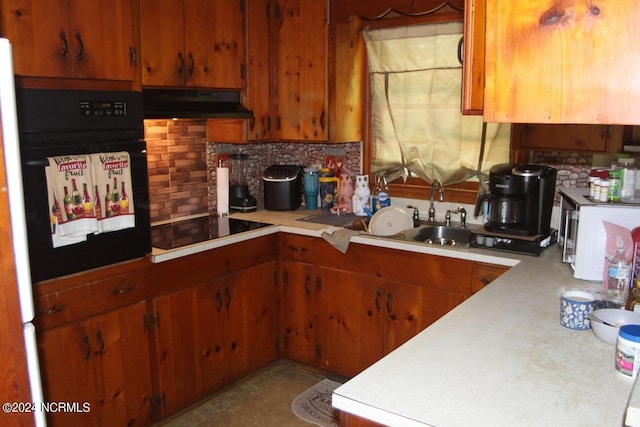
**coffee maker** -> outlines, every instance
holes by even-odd
[[[241,153],[235,153],[230,155],[230,174],[229,197],[229,209],[234,212],[251,212],[257,210],[257,199],[251,195],[250,196],[247,178],[248,174],[248,155]]]
[[[485,230],[496,233],[511,234],[521,236],[543,235],[550,233],[550,222],[554,199],[557,170],[549,166],[533,164],[506,163],[495,165],[490,169],[489,178],[489,194],[479,196],[476,208],[476,217],[483,202],[488,201],[488,220],[484,225]]]

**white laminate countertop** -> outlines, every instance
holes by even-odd
[[[334,391],[332,404],[340,410],[390,426],[572,426],[621,426],[634,382],[616,372],[614,366],[614,347],[599,341],[591,331],[572,331],[559,324],[560,294],[562,289],[599,289],[600,285],[573,279],[568,265],[562,264],[556,245],[547,249],[538,257],[486,250],[439,247],[360,235],[352,238],[351,242],[399,249],[505,265],[513,268],[412,339]],[[260,210],[254,213],[234,214],[234,217],[269,223],[274,226],[171,251],[153,251],[157,262],[280,231],[319,237],[326,225],[297,221],[309,211],[279,212]]]
[[[563,288],[599,287],[572,278],[567,266],[560,263],[557,247],[550,247],[539,257],[522,256],[519,264],[402,346],[336,390],[333,395],[333,405],[338,409],[391,426],[554,426],[622,426],[629,395],[635,383],[616,372],[614,366],[614,347],[601,342],[591,331],[575,331],[562,327],[559,322],[559,295]]]

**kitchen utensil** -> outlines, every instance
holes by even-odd
[[[413,219],[405,212],[399,208],[390,206],[381,209],[374,214],[371,219],[369,225],[370,232],[374,235],[381,236],[388,236],[396,234],[401,231],[413,228]]]
[[[631,324],[636,324],[640,325],[640,313],[623,309],[611,308],[594,310],[590,315],[592,331],[602,341],[608,344],[615,345],[618,336],[619,328],[624,325]]]

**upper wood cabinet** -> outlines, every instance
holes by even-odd
[[[142,51],[142,82],[145,86],[168,87],[185,87],[236,89],[244,89],[245,66],[244,9],[245,0],[218,0],[214,2],[205,0],[140,0],[140,24]]]
[[[39,1],[33,0],[0,0],[0,15],[1,35],[9,39],[13,45],[14,65],[15,73],[20,76],[135,81],[135,63],[136,55],[131,2],[127,0],[109,0],[99,1],[65,0]]]
[[[515,2],[508,0],[467,0],[468,13],[475,13],[474,19],[466,19],[467,33],[475,36],[465,38],[465,57],[472,54],[473,49],[484,49],[484,117],[487,122],[535,123],[640,124],[640,110],[636,108],[640,98],[640,83],[633,71],[640,67],[640,51],[636,48],[640,41],[640,33],[635,29],[640,18],[640,3],[633,0],[623,0],[598,4],[584,1],[544,0],[533,2]],[[476,73],[476,78],[465,78],[475,88],[481,88],[480,75]],[[485,26],[484,46],[477,36],[480,32],[474,26]],[[465,105],[473,105],[472,92],[464,91]],[[476,67],[475,61],[467,61],[464,67]]]
[[[248,105],[255,115],[249,125],[249,140],[261,140],[328,141],[328,127],[328,0],[247,0],[248,24]]]
[[[550,151],[561,151],[595,153],[616,153],[622,149],[624,127],[613,125],[563,124],[519,124],[512,127],[512,152],[515,161],[529,161],[528,153],[533,150]]]

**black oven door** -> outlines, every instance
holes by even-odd
[[[147,168],[146,142],[137,141],[69,143],[27,148],[23,147],[22,152],[24,195],[32,282],[36,282],[144,256],[151,252],[149,198]],[[129,153],[134,205],[135,227],[87,236],[84,242],[54,248],[51,235],[51,208],[48,204],[45,167],[48,163],[46,157],[74,154],[89,154],[101,152],[119,152],[124,151]]]

